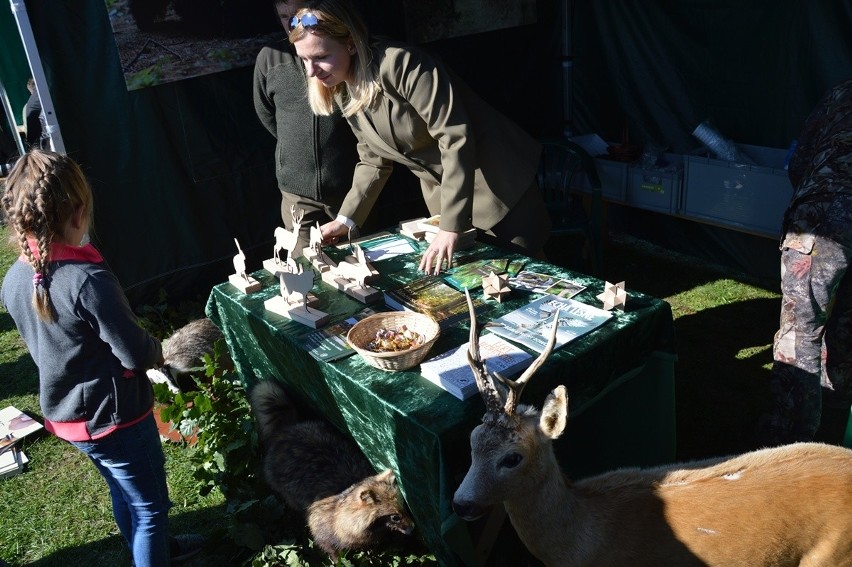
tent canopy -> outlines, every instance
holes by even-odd
[[[575,134],[594,133],[618,141],[627,123],[632,140],[669,146],[672,151],[684,152],[698,144],[689,136],[696,123],[708,118],[727,136],[739,142],[785,148],[825,87],[852,74],[852,8],[848,2],[757,1],[743,4],[717,0],[617,2],[537,0],[535,23],[426,43],[482,96],[535,136],[560,136],[568,124]],[[281,223],[273,160],[274,141],[255,117],[251,93],[252,68],[244,67],[128,92],[104,0],[11,0],[26,7],[67,153],[80,162],[95,191],[94,239],[134,302],[156,301],[163,289],[170,298],[202,294],[229,275],[237,237],[252,268],[271,253],[273,229]],[[370,229],[380,228],[423,211],[422,199],[412,176],[399,166],[372,216]],[[0,9],[0,30],[5,48],[0,51],[0,80],[24,88],[29,69],[15,40],[18,29],[9,9]],[[370,0],[364,13],[384,15],[384,27],[404,39],[406,1]],[[567,106],[563,88],[565,55],[574,68]],[[26,94],[17,92],[15,104],[22,107]]]

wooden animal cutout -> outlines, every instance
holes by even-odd
[[[337,275],[351,281],[361,288],[367,287],[367,282],[375,277],[375,272],[365,255],[363,249],[357,244],[351,244],[353,255],[345,259],[332,269]]]
[[[281,289],[281,294],[289,304],[294,303],[293,296],[296,295],[301,296],[305,309],[308,309],[308,294],[313,287],[314,279],[314,272],[309,267],[308,271],[304,271],[302,266],[290,258],[287,259],[286,269],[278,272]]]
[[[274,232],[275,242],[273,252],[273,259],[277,264],[281,264],[280,255],[281,250],[286,250],[289,258],[297,259],[302,255],[302,251],[295,248],[298,240],[302,220],[304,216],[304,210],[300,208],[297,214],[295,206],[291,206],[291,212],[293,227],[292,232],[283,227],[277,227]]]
[[[281,270],[276,271],[280,284],[280,295],[271,298],[264,301],[265,309],[303,324],[316,328],[328,322],[330,315],[315,308],[310,310],[309,305],[312,301],[310,293],[314,283],[314,271],[309,267],[306,271],[293,258],[289,258]],[[317,301],[314,296],[313,301]]]
[[[310,226],[309,235],[310,233],[309,245],[303,249],[303,255],[308,258],[315,269],[322,273],[330,271],[333,261],[324,254],[322,247],[322,235],[319,222],[316,222],[315,225]]]
[[[551,444],[566,430],[569,397],[563,384],[551,390],[542,409],[518,405],[521,391],[552,349],[554,335],[543,353],[516,382],[489,374],[478,352],[478,329],[474,309],[468,294],[471,324],[468,359],[486,406],[486,414],[471,434],[471,466],[453,497],[453,508],[458,516],[469,521],[484,515],[491,507],[502,504],[521,541],[545,566],[632,567],[656,567],[662,565],[721,567],[740,565],[752,567],[852,565],[852,449],[820,443],[799,443],[691,463],[664,465],[646,469],[626,468],[573,482],[564,476]]]
[[[238,253],[233,258],[233,265],[235,270],[234,274],[229,275],[229,281],[236,287],[245,293],[252,293],[261,289],[261,284],[247,273],[246,268],[246,257],[240,246],[238,240],[234,238],[235,243],[237,247]]]

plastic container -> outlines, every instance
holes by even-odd
[[[683,181],[683,157],[678,154],[663,154],[661,162],[652,167],[644,167],[637,165],[628,167],[628,174],[626,196],[626,204],[648,210],[670,214],[678,212]]]
[[[791,199],[793,188],[783,168],[787,150],[745,145],[741,145],[740,149],[749,156],[755,165],[690,155],[685,156],[685,176],[681,211],[684,216],[708,221],[763,236],[778,237],[784,213]]]

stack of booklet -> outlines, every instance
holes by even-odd
[[[467,399],[478,392],[478,387],[467,359],[468,342],[458,347],[422,362],[420,366],[421,375],[461,400]],[[532,355],[494,334],[484,334],[479,339],[480,356],[484,360],[489,371],[504,378],[512,378],[530,365],[532,361]]]
[[[398,311],[408,310],[430,315],[443,329],[460,320],[465,320],[469,318],[469,310],[465,295],[448,284],[439,276],[429,276],[412,281],[398,288],[384,292],[384,298],[387,306]],[[482,307],[482,301],[477,298],[473,298],[474,308]]]
[[[23,412],[12,406],[0,410],[0,479],[18,474],[23,471],[24,467],[28,461],[27,456],[16,445],[22,438],[44,427],[38,422]]]

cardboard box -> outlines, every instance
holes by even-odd
[[[779,237],[784,213],[791,199],[793,188],[783,167],[787,150],[745,145],[739,145],[740,149],[752,159],[756,165],[725,161],[707,157],[689,155],[685,156],[685,178],[681,211],[684,216],[708,221],[763,236]]]

